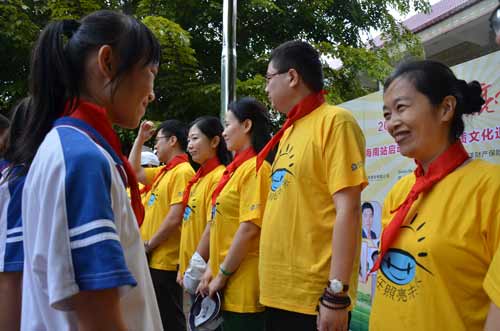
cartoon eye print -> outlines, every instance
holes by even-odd
[[[184,211],[183,220],[185,221],[189,220],[190,217],[193,212],[194,214],[196,206],[194,205],[196,202],[196,198],[194,198],[193,201],[193,205],[191,206],[188,204],[185,209]]]
[[[156,195],[153,193],[152,193],[148,202],[148,206],[150,206],[154,203],[156,199]]]
[[[217,208],[218,204],[219,206],[220,204],[221,203],[217,202],[216,203],[213,207],[212,205],[211,214],[211,220],[213,221],[215,217],[216,213],[219,213],[217,214],[222,215],[218,209]]]
[[[293,147],[288,143],[284,151],[280,151],[279,156],[278,154],[277,159],[283,157],[287,157],[289,161],[288,168],[280,168],[273,171],[271,177],[271,191],[276,192],[285,182],[285,178],[287,173],[293,176],[295,175],[288,169],[294,166],[293,160],[294,156],[293,151]]]
[[[433,273],[420,262],[410,253],[401,249],[391,248],[384,256],[381,265],[381,270],[385,277],[394,283],[400,285],[405,285],[411,282],[415,277],[417,266],[432,275]],[[418,237],[418,232],[423,228],[426,223],[424,222],[415,229],[411,227],[417,216],[416,214],[409,225],[402,226],[401,229],[408,229],[414,232]],[[425,260],[424,258],[428,255],[426,252],[419,252],[417,255],[420,260]],[[425,240],[424,236],[417,238],[418,243]]]
[[[286,173],[293,175],[289,170],[284,168],[281,168],[276,170],[272,173],[271,180],[271,190],[274,192],[280,188],[283,185]]]

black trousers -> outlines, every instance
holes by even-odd
[[[186,321],[183,309],[183,289],[176,283],[177,271],[167,271],[154,269],[150,268],[150,271],[162,322],[165,331],[186,331]]]
[[[289,311],[268,307],[266,307],[266,331],[317,331],[317,326],[316,322],[317,316],[305,314]],[[351,316],[351,312],[349,312],[348,319],[348,325],[350,324]]]

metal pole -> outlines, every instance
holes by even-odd
[[[237,7],[237,0],[224,0],[223,5],[223,41],[221,59],[221,102],[220,117],[223,121],[229,104],[236,99],[236,71],[237,65],[236,42],[236,29]]]

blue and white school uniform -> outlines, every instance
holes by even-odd
[[[11,180],[7,181],[5,179],[9,171],[9,162],[0,159],[0,272],[21,272],[23,269],[23,239],[21,213],[21,201],[22,193],[25,177],[23,176],[15,177]],[[15,168],[11,170],[15,173],[19,168]]]
[[[23,193],[23,204],[22,208],[25,257],[21,330],[77,330],[75,315],[71,311],[71,298],[80,291],[120,288],[122,315],[128,330],[162,330],[161,320],[137,223],[124,187],[122,162],[98,132],[80,120],[68,118],[56,120],[56,126],[47,134],[36,155],[27,175]]]

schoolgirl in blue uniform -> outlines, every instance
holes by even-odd
[[[29,98],[25,98],[14,107],[12,111],[11,121],[7,136],[5,153],[0,161],[0,294],[0,330],[18,330],[20,326],[22,282],[23,260],[23,240],[21,210],[21,199],[25,176],[21,175],[24,165],[15,165],[8,161],[14,149],[19,147],[14,143],[24,127],[29,105]]]
[[[15,161],[29,165],[23,192],[22,208],[25,262],[24,267],[21,330],[161,330],[162,328],[144,250],[138,229],[144,215],[136,179],[130,165],[121,152],[119,139],[112,128],[113,124],[126,128],[136,128],[147,107],[154,98],[153,87],[158,68],[160,53],[158,41],[144,24],[129,16],[114,11],[97,11],[78,21],[67,20],[50,23],[41,33],[32,55],[30,91],[32,96],[32,111],[27,123],[27,133],[21,137],[25,150],[19,150]],[[124,189],[128,186],[131,190],[131,205]]]

